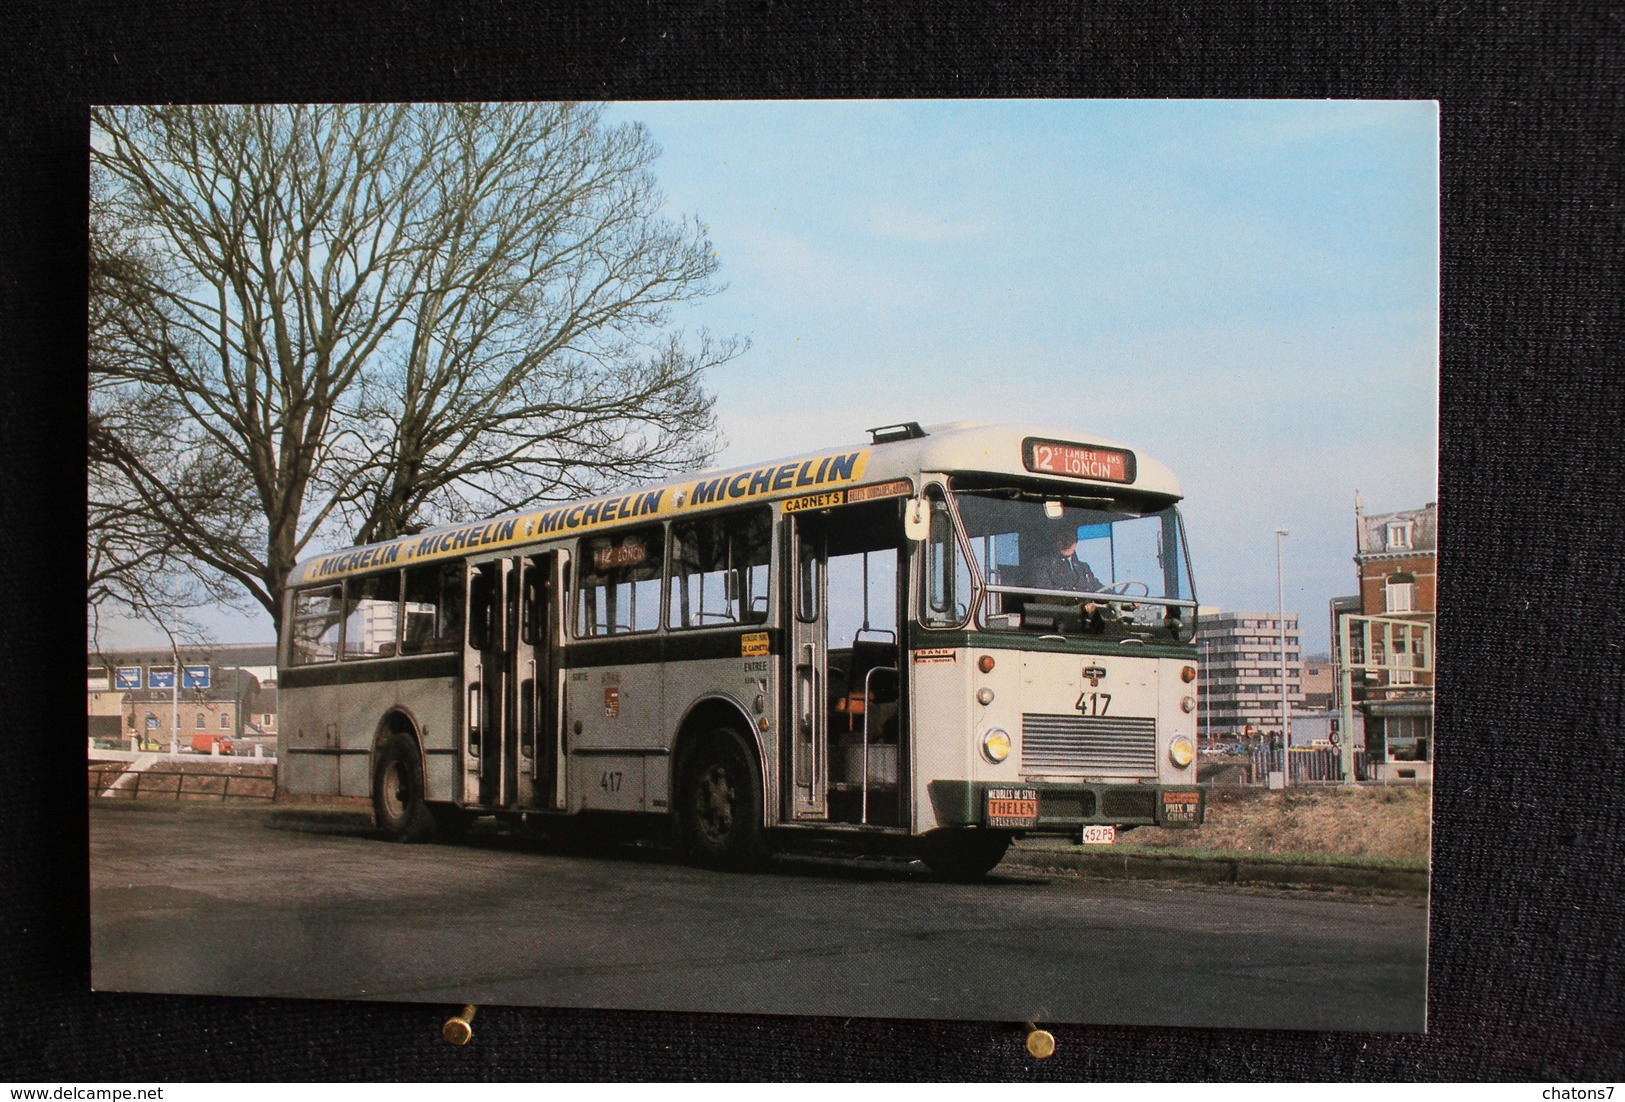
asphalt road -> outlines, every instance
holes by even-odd
[[[252,809],[154,804],[99,805],[91,802],[92,971],[97,990],[760,1013],[1413,1032],[1424,1027],[1427,910],[1423,899],[1205,885],[1091,880],[1003,867],[981,885],[940,884],[914,865],[781,859],[762,874],[726,875],[685,867],[654,851],[627,848],[583,855],[496,831],[477,832],[464,846],[399,846],[375,839],[351,819]]]

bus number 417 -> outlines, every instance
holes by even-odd
[[[1085,716],[1106,716],[1111,698],[1110,693],[1084,691],[1081,695],[1074,707]]]

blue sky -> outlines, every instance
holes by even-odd
[[[609,108],[609,122],[641,121],[664,151],[654,168],[671,214],[697,216],[708,228],[728,289],[678,316],[680,325],[751,338],[751,350],[710,377],[732,465],[865,438],[866,427],[904,420],[1034,420],[1122,440],[1165,461],[1181,479],[1199,597],[1231,611],[1276,607],[1275,528],[1285,526],[1285,604],[1302,617],[1306,652],[1327,650],[1327,601],[1353,591],[1354,491],[1373,513],[1418,506],[1437,499],[1437,109],[1431,102],[1225,101],[626,102]],[[259,620],[215,622],[221,641],[271,639],[270,624]]]
[[[729,289],[693,310],[684,323],[751,337],[752,350],[712,377],[729,446],[724,462],[747,462],[862,437],[863,428],[901,420],[1041,420],[1120,439],[1162,459],[1181,477],[1200,597],[1230,610],[1276,608],[1275,527],[1290,529],[1284,548],[1286,606],[1302,617],[1306,651],[1327,650],[1327,601],[1353,591],[1354,491],[1372,513],[1419,506],[1437,498],[1437,113],[1434,103],[1313,102],[885,101],[616,104],[611,119],[643,122],[664,150],[657,169],[671,214],[697,215],[709,229]]]

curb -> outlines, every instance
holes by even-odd
[[[1429,879],[1427,870],[1363,868],[1339,865],[1216,857],[1111,853],[1089,853],[1013,847],[1002,864],[1039,870],[1072,872],[1101,879],[1152,879],[1224,884],[1308,887],[1335,887],[1423,895],[1427,895]]]

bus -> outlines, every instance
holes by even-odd
[[[567,830],[571,819],[606,815],[669,838],[688,860],[737,869],[806,843],[923,860],[940,877],[980,879],[1022,835],[1057,835],[1104,844],[1134,826],[1199,827],[1207,799],[1196,775],[1197,608],[1175,476],[1157,460],[1113,441],[1064,429],[967,423],[925,429],[911,422],[869,430],[869,442],[439,529],[311,558],[291,571],[280,640],[279,786],[288,794],[370,797],[378,829],[399,842],[458,837],[478,815]]]

